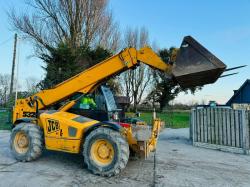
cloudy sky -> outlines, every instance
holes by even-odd
[[[173,46],[179,46],[184,36],[188,35],[192,36],[230,67],[247,64],[249,66],[239,70],[239,75],[219,79],[215,84],[206,86],[194,95],[188,94],[180,94],[175,102],[189,103],[214,100],[222,104],[226,102],[232,95],[234,90],[239,88],[244,81],[250,77],[250,1],[246,0],[234,1],[236,0],[208,0],[204,1],[196,0],[139,0],[110,0],[110,6],[113,11],[115,19],[119,24],[123,32],[128,26],[137,27],[145,26],[149,32],[151,41],[156,43],[161,48]],[[14,33],[11,29],[6,12],[12,6],[20,10],[25,9],[24,0],[0,0],[0,57],[0,73],[5,73],[10,74],[13,48],[13,37]],[[20,83],[24,82],[25,78],[34,77],[41,79],[45,75],[41,67],[42,63],[39,59],[33,57],[32,45],[24,41],[20,41],[18,46],[19,76]]]

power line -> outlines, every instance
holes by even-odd
[[[11,40],[12,40],[12,37],[9,37],[8,39],[2,42],[0,42],[0,46],[4,45],[5,44]]]

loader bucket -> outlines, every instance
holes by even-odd
[[[189,88],[197,86],[204,86],[202,85],[213,83],[219,78],[226,68],[226,65],[210,52],[189,35],[184,38],[180,48],[177,54],[176,61],[173,65],[172,71],[174,78],[181,87],[185,88]]]

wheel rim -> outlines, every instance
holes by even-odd
[[[92,160],[99,165],[103,166],[107,166],[107,165],[111,164],[114,158],[114,148],[112,144],[107,140],[103,139],[99,139],[94,142],[91,147],[90,154]]]
[[[16,152],[20,154],[23,154],[27,152],[29,147],[29,139],[26,133],[25,133],[21,131],[19,132],[17,132],[14,139],[14,147]]]

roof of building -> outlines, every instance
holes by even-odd
[[[227,101],[226,105],[229,105],[241,92],[249,83],[250,85],[250,79],[247,79],[238,90],[234,90],[234,95]]]
[[[129,104],[130,103],[129,98],[130,97],[122,96],[115,96],[115,99],[117,103],[122,104]]]

